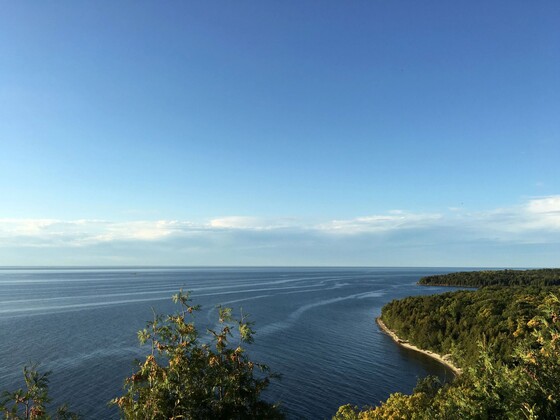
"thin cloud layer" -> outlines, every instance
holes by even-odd
[[[531,228],[560,230],[560,196],[552,196],[529,201],[525,206],[525,210],[528,215],[530,220],[528,222]]]
[[[194,232],[230,231],[265,231],[286,230],[321,233],[350,235],[387,233],[408,230],[423,230],[452,228],[470,231],[512,233],[521,234],[540,231],[553,232],[560,231],[560,195],[528,200],[524,205],[483,212],[468,213],[455,210],[450,213],[413,213],[396,210],[383,214],[329,221],[322,223],[306,224],[287,218],[278,219],[238,216],[234,216],[212,219],[206,223],[198,224],[188,221],[168,220],[115,222],[100,220],[84,220],[66,221],[51,219],[0,219],[0,236],[4,244],[28,246],[34,244],[46,245],[50,242],[56,246],[63,240],[68,245],[82,246],[97,243],[119,241],[160,241],[176,237],[188,236]]]
[[[388,232],[401,229],[421,228],[434,225],[443,219],[443,215],[439,214],[417,214],[404,212],[396,210],[384,215],[375,215],[346,220],[334,220],[327,223],[316,226],[317,230],[333,233],[348,234],[377,233]]]
[[[310,223],[295,219],[232,216],[212,219],[202,223],[174,220],[112,222],[103,220],[0,219],[0,248],[4,250],[5,257],[0,264],[12,265],[9,255],[15,255],[22,249],[50,249],[49,255],[56,259],[56,250],[78,249],[83,261],[88,261],[88,250],[97,250],[90,263],[97,264],[96,256],[103,254],[112,260],[138,264],[146,261],[136,255],[165,255],[167,264],[230,264],[234,258],[242,258],[244,264],[288,264],[301,256],[308,255],[314,257],[309,261],[330,261],[334,264],[354,263],[353,257],[360,256],[359,264],[380,263],[385,249],[397,247],[414,255],[420,255],[430,250],[435,254],[443,254],[448,246],[464,246],[479,247],[493,245],[503,253],[506,247],[531,244],[560,246],[560,196],[549,196],[530,199],[519,205],[482,212],[466,212],[455,209],[439,213],[414,213],[397,210],[357,218]],[[402,264],[408,264],[403,253]]]
[[[294,226],[294,220],[285,218],[279,219],[275,219],[239,216],[231,216],[229,217],[218,218],[210,220],[210,221],[206,227],[217,229],[237,229],[260,230],[270,230],[275,229],[290,228]]]
[[[0,219],[0,238],[4,244],[27,246],[85,246],[99,243],[117,241],[153,241],[162,240],[178,232],[185,231],[194,227],[193,223],[174,221],[144,221],[114,222],[99,220],[85,220],[67,221],[48,219]]]

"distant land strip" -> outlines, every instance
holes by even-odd
[[[560,268],[547,268],[545,269],[517,270],[505,269],[507,270],[486,270],[478,271],[460,272],[422,277],[418,282],[419,285],[434,286],[484,287],[489,286],[556,286],[560,285]]]

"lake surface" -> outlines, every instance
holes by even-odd
[[[136,334],[152,316],[152,308],[159,313],[171,313],[176,309],[169,298],[181,288],[192,291],[194,302],[203,305],[196,318],[202,329],[215,323],[217,304],[229,305],[251,315],[256,330],[255,343],[249,347],[251,358],[269,365],[272,370],[282,374],[282,380],[272,383],[265,396],[269,401],[280,401],[289,418],[329,419],[341,404],[351,403],[359,406],[376,404],[396,391],[410,394],[418,378],[431,374],[451,378],[451,372],[431,359],[398,346],[376,326],[375,319],[384,304],[406,296],[447,292],[450,288],[416,286],[417,279],[425,275],[458,271],[450,268],[254,268],[112,269],[0,269],[0,390],[12,390],[21,385],[21,368],[30,361],[39,361],[43,370],[52,370],[50,390],[56,404],[65,402],[88,419],[118,418],[117,410],[107,407],[107,401],[121,394],[123,379],[134,371],[133,359],[145,357],[149,349],[138,345]]]

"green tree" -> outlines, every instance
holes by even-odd
[[[34,420],[49,420],[53,418],[60,420],[72,420],[79,419],[79,415],[69,411],[67,406],[63,405],[57,409],[54,416],[49,414],[47,410],[47,405],[51,400],[48,394],[48,387],[50,371],[42,373],[38,371],[38,364],[32,364],[23,368],[24,379],[26,388],[21,388],[12,392],[6,391],[2,392],[0,399],[0,412],[3,418],[13,420],[21,420],[25,419]]]
[[[560,333],[560,299],[558,292],[543,295],[534,315],[526,324],[528,331],[517,344],[511,356],[513,362],[507,363],[496,352],[499,341],[490,346],[478,343],[477,359],[465,366],[463,373],[452,382],[441,386],[435,378],[427,378],[419,382],[412,395],[394,393],[378,407],[365,409],[361,411],[350,405],[341,406],[333,419],[337,420],[418,419],[513,419],[560,419]]]
[[[180,292],[172,298],[180,307],[178,312],[169,316],[154,315],[154,320],[138,333],[140,344],[151,343],[151,352],[143,362],[138,362],[138,371],[125,380],[125,395],[114,399],[111,403],[118,406],[124,418],[131,419],[275,419],[284,417],[278,407],[259,398],[261,393],[277,375],[272,374],[267,366],[250,361],[242,345],[254,342],[252,325],[243,314],[239,320],[234,319],[230,308],[219,307],[218,329],[207,329],[210,339],[208,344],[201,340],[194,322],[194,315],[201,307],[192,305],[189,293]],[[234,347],[229,344],[235,338],[239,344]]]

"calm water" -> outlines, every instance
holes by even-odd
[[[143,357],[148,350],[137,345],[136,334],[152,316],[152,308],[161,313],[170,313],[175,309],[169,298],[181,288],[193,291],[194,301],[204,306],[196,318],[203,325],[211,325],[216,317],[215,304],[226,304],[250,313],[257,332],[255,344],[249,347],[252,358],[266,364],[283,375],[282,380],[272,385],[266,395],[269,400],[280,401],[290,418],[330,418],[341,404],[350,403],[360,406],[378,403],[394,391],[411,392],[418,378],[430,374],[451,377],[450,372],[430,359],[399,347],[380,331],[374,321],[384,303],[406,296],[439,293],[451,289],[415,286],[416,281],[423,275],[455,271],[450,269],[340,268],[195,268],[191,269],[102,269],[0,270],[0,390],[11,389],[21,385],[21,367],[29,361],[40,361],[44,370],[52,370],[51,393],[56,403],[69,402],[71,408],[92,419],[118,418],[117,410],[107,407],[106,402],[121,393],[123,379],[133,372],[133,359]]]

